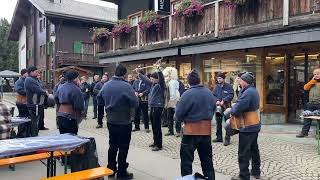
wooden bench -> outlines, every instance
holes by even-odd
[[[99,167],[97,168],[86,170],[81,171],[68,174],[58,176],[47,178],[43,178],[40,180],[87,180],[99,178],[113,174],[113,171],[105,167]]]
[[[28,162],[36,161],[40,160],[44,160],[50,158],[50,153],[38,153],[40,154],[35,154],[22,156],[9,158],[4,159],[0,159],[0,166],[9,166],[17,164],[20,164]],[[56,158],[62,157],[66,154],[64,152],[56,151],[55,153],[54,151],[53,157]]]
[[[319,127],[320,121],[320,116],[307,116],[303,118],[310,119],[317,121],[318,121],[316,129],[316,136],[318,143],[317,150],[318,148],[318,153],[320,156],[320,125]]]

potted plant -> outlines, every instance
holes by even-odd
[[[174,11],[174,16],[176,17],[180,16],[191,17],[199,16],[203,15],[204,9],[203,3],[201,1],[197,0],[182,0],[177,6],[177,7]]]
[[[119,36],[122,35],[129,34],[131,31],[131,26],[128,20],[119,20],[115,26],[113,27],[112,31],[112,35],[114,38]]]
[[[155,12],[153,11],[146,11],[142,17],[139,23],[138,23],[140,31],[147,31],[145,30],[155,29],[156,31],[160,31],[160,29],[162,26],[162,22],[159,15]]]
[[[102,42],[108,39],[111,34],[111,33],[108,28],[93,28],[92,30],[93,34],[92,39],[94,42]]]

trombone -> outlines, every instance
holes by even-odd
[[[159,59],[158,59],[155,64],[148,66],[143,67],[139,67],[139,66],[132,71],[136,71],[149,68],[154,68],[158,66],[161,66],[161,63],[163,59],[163,57]]]

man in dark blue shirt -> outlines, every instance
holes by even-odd
[[[236,129],[239,129],[239,138],[238,159],[239,167],[240,171],[239,176],[231,178],[234,180],[250,180],[250,175],[259,180],[261,171],[260,168],[261,165],[260,154],[257,140],[261,127],[259,109],[260,98],[258,92],[254,86],[254,77],[252,73],[247,72],[240,76],[240,82],[241,90],[240,95],[238,99],[231,109],[231,118],[236,117],[242,117],[240,118],[233,118],[237,121],[244,121],[237,123],[241,125]],[[251,172],[249,172],[250,159],[252,165]]]
[[[47,94],[46,90],[42,88],[41,84],[38,79],[39,72],[36,67],[32,66],[28,68],[28,76],[25,80],[25,88],[27,99],[27,105],[31,120],[31,136],[33,137],[38,136],[39,128],[38,130],[39,116],[39,108],[38,110],[39,105],[43,105],[45,97]]]
[[[93,82],[91,84],[91,88],[90,90],[93,101],[93,109],[94,115],[93,119],[96,119],[97,117],[98,110],[97,107],[98,107],[97,102],[97,93],[94,92],[94,88],[96,84],[100,82],[99,79],[100,78],[99,75],[94,75],[93,80]]]
[[[83,112],[85,108],[85,104],[84,100],[83,95],[79,87],[79,74],[78,72],[73,70],[69,70],[65,75],[67,82],[59,86],[59,87],[55,93],[55,97],[56,101],[59,106],[59,109],[57,114],[58,118],[58,122],[57,122],[60,134],[69,133],[73,134],[77,134],[78,132],[78,125],[81,121],[83,117]]]
[[[105,107],[107,112],[107,125],[109,133],[108,167],[117,173],[117,179],[133,179],[133,174],[128,172],[127,169],[129,165],[127,162],[127,157],[131,138],[132,126],[131,117],[131,113],[138,105],[138,99],[135,95],[134,91],[132,87],[129,83],[125,81],[124,77],[127,71],[123,65],[119,64],[116,68],[115,73],[111,80],[104,84],[100,93],[105,103]],[[118,171],[117,168],[117,161],[116,159],[118,153]]]
[[[181,143],[180,155],[181,159],[181,176],[192,175],[192,166],[194,154],[194,151],[197,150],[201,161],[202,170],[206,179],[211,180],[215,180],[215,174],[213,166],[212,156],[211,133],[211,121],[216,107],[215,103],[216,100],[212,93],[207,88],[200,84],[200,78],[198,72],[194,70],[188,74],[188,82],[191,88],[185,92],[180,99],[176,107],[176,117],[178,121],[184,122],[185,126],[184,125],[183,135]]]
[[[222,72],[217,74],[217,85],[213,92],[213,94],[217,99],[217,103],[216,101],[217,108],[218,108],[222,109],[216,113],[216,139],[212,141],[215,142],[223,142],[222,133],[222,125],[223,113],[225,109],[231,106],[231,102],[234,96],[234,92],[233,87],[229,84],[225,82],[225,74]],[[225,140],[225,144],[226,146],[230,144],[230,136],[226,136]]]
[[[100,93],[103,86],[108,80],[108,75],[104,74],[100,82],[96,83],[96,84],[93,90],[93,93],[96,94],[98,109],[98,125],[96,126],[97,130],[98,128],[102,128],[103,126],[103,121],[102,121],[104,116],[104,112],[105,110],[104,101],[102,97],[101,98],[101,93]]]
[[[82,76],[81,79],[81,83],[80,88],[84,98],[85,102],[85,112],[84,114],[86,120],[87,117],[87,112],[89,103],[90,95],[90,86],[87,81],[88,81],[88,77],[86,76]]]
[[[140,121],[141,111],[143,117],[144,127],[147,133],[149,133],[150,132],[149,127],[148,107],[148,97],[147,99],[150,89],[150,85],[148,85],[145,83],[139,78],[133,83],[133,88],[135,91],[136,96],[139,98],[139,106],[136,110],[135,112],[135,116],[134,120],[135,128],[133,131],[139,131],[140,129]],[[142,74],[144,75],[144,73],[142,70],[138,72]]]
[[[20,73],[21,73],[21,77],[15,82],[16,102],[16,105],[18,109],[19,113],[18,117],[28,117],[30,116],[28,111],[27,104],[26,106],[27,100],[26,93],[24,84],[25,80],[28,75],[28,73],[27,69],[22,69]],[[30,137],[31,133],[30,135],[31,124],[32,123],[28,122],[18,126],[18,132],[17,136],[20,138],[26,137]]]

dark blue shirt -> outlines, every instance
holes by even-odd
[[[37,97],[41,95],[46,95],[46,93],[45,89],[43,89],[41,84],[37,78],[29,76],[25,79],[25,83],[24,83],[27,99],[27,106],[29,107],[33,107],[36,105],[33,102],[33,98],[36,94]]]
[[[96,94],[97,99],[97,103],[99,106],[103,106],[104,105],[104,101],[102,97],[101,96],[100,90],[101,90],[104,84],[104,83],[105,82],[101,81],[97,83],[96,83],[94,88],[93,89],[93,93]]]
[[[138,79],[134,81],[133,86],[132,84],[134,91],[135,89],[135,92],[139,93],[143,93],[144,95],[148,95],[148,94],[150,90],[150,86],[151,85],[147,84],[141,80],[139,79]]]
[[[139,74],[139,77],[146,85],[151,86],[150,91],[148,95],[148,105],[151,107],[164,107],[165,100],[164,96],[165,88],[165,82],[163,74],[160,70],[158,73],[159,83],[152,83],[145,75],[141,74]]]
[[[241,90],[239,94],[241,94],[240,96],[231,110],[231,115],[235,116],[239,116],[246,112],[250,112],[259,110],[260,97],[259,96],[258,92],[255,87],[251,86],[249,86]],[[241,131],[239,132],[259,132],[261,128],[261,124],[260,123],[257,125],[248,126],[239,130]]]
[[[233,88],[230,84],[226,83],[222,84],[221,86],[221,84],[217,84],[216,88],[214,89],[213,94],[217,99],[218,101],[222,101],[222,100],[226,103],[230,103],[232,100],[234,96],[234,92]]]
[[[216,106],[216,99],[213,95],[211,91],[207,88],[201,85],[197,85],[195,86],[191,86],[191,88],[184,92],[184,93],[181,97],[176,107],[175,114],[178,121],[189,121],[193,122],[203,120],[212,120]]]
[[[21,95],[25,96],[26,94],[24,83],[26,78],[24,77],[20,77],[15,83],[15,91],[20,95]]]
[[[58,104],[60,104],[71,105],[73,108],[75,112],[79,112],[83,111],[85,106],[83,105],[85,104],[84,100],[83,95],[79,87],[73,82],[67,82],[65,83],[60,85],[56,92],[55,93],[55,99],[56,99]],[[75,117],[71,114],[65,113],[61,113],[59,111],[57,115],[60,116],[73,119],[77,119],[77,117]]]
[[[105,107],[107,111],[107,119],[108,123],[113,124],[126,125],[131,124],[131,114],[132,110],[138,107],[139,103],[132,86],[121,77],[114,76],[111,80],[104,84],[101,91],[100,91],[102,99],[103,98],[105,103]]]

